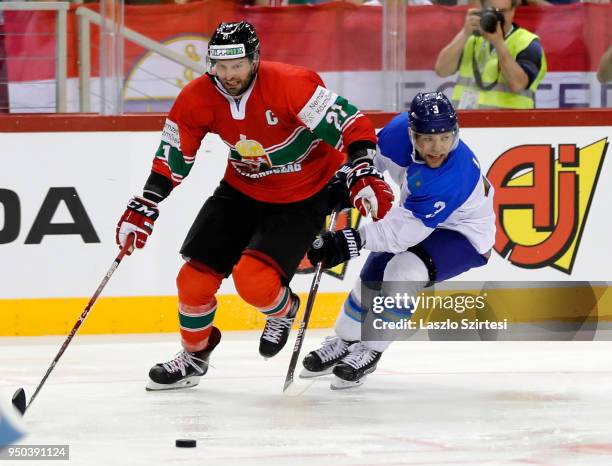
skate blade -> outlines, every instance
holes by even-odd
[[[340,377],[335,376],[330,385],[330,390],[341,390],[353,388],[360,386],[363,384],[366,378],[365,376],[360,379],[356,381],[348,381],[338,378]]]
[[[145,388],[146,391],[154,391],[175,390],[196,387],[199,383],[200,376],[193,376],[186,379],[180,381],[173,384],[160,384],[153,381],[149,380]]]
[[[305,379],[314,378],[331,374],[333,369],[333,366],[329,368],[319,372],[314,372],[309,370],[305,368],[302,368],[301,373],[300,371],[299,378],[301,379]]]

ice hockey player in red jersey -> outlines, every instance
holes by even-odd
[[[117,226],[116,242],[122,246],[130,234],[136,234],[135,248],[143,248],[159,214],[158,205],[189,174],[204,136],[209,132],[218,134],[229,148],[227,167],[223,178],[211,197],[206,200],[189,231],[180,251],[186,262],[179,271],[177,279],[180,330],[183,350],[172,360],[155,365],[150,371],[147,389],[160,390],[195,386],[207,371],[210,354],[220,341],[221,333],[213,324],[217,303],[215,295],[223,279],[232,275],[237,292],[248,303],[266,315],[266,324],[260,340],[259,353],[266,358],[276,355],[284,346],[299,307],[299,299],[288,286],[304,254],[323,225],[330,203],[327,185],[348,155],[349,172],[346,181],[353,205],[365,215],[369,212],[373,218],[382,218],[391,207],[393,194],[372,162],[376,147],[376,137],[372,123],[344,98],[325,88],[321,78],[313,71],[280,63],[259,61],[259,40],[252,25],[244,21],[219,25],[208,43],[207,73],[191,82],[181,91],[166,120],[151,172],[142,194],[131,199]]]

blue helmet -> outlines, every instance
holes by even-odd
[[[449,132],[455,132],[458,130],[457,115],[450,100],[441,92],[418,93],[411,103],[409,114],[409,120],[410,128],[413,132],[421,134],[431,134]]]

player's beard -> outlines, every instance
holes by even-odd
[[[252,67],[250,72],[246,79],[241,80],[237,79],[233,79],[224,81],[221,81],[221,83],[226,92],[233,97],[240,97],[249,87],[253,81],[256,73],[256,68]]]

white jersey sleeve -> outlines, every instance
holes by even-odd
[[[387,172],[391,178],[398,186],[402,185],[406,176],[406,167],[397,164],[390,158],[384,155],[380,150],[380,148],[377,148],[377,153],[374,159],[374,164],[377,169],[382,173]]]
[[[401,206],[395,205],[384,218],[376,222],[367,224],[359,228],[359,232],[365,249],[373,251],[399,253],[405,251],[410,247],[422,241],[435,230],[424,225],[422,221],[414,216],[412,212]]]

